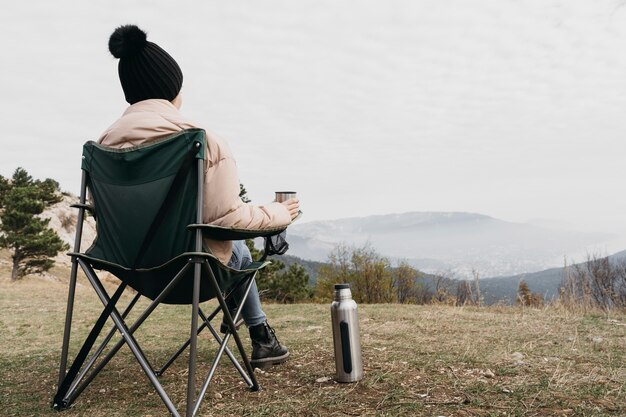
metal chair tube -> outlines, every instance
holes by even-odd
[[[72,263],[69,286],[64,332],[61,355],[58,386],[61,386],[66,374],[68,353],[74,302],[78,263],[76,257],[72,257]],[[78,213],[77,224],[77,228],[74,245],[74,252],[80,251],[84,214],[85,209],[81,208]],[[80,204],[85,204],[86,196],[86,172],[82,169],[80,199]]]

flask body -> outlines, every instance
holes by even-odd
[[[356,382],[363,378],[363,371],[359,331],[359,325],[357,305],[352,298],[349,284],[336,284],[335,289],[334,300],[330,305],[333,335],[336,371],[336,380],[339,382]]]

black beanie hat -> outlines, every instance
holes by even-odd
[[[119,27],[114,31],[109,40],[109,50],[114,57],[119,58],[118,73],[125,96],[127,102],[131,104],[148,99],[163,99],[171,101],[178,95],[182,86],[183,76],[181,69],[174,59],[164,50],[153,42],[148,42],[146,33],[134,25],[125,25]]]

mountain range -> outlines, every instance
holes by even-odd
[[[481,214],[461,212],[407,212],[409,213],[369,216],[361,218],[351,218],[295,224],[288,229],[289,254],[305,259],[324,262],[337,245],[357,246],[370,245],[378,252],[394,261],[404,260],[416,268],[428,273],[446,274],[459,278],[471,278],[474,270],[483,277],[507,276],[544,270],[562,264],[564,256],[583,253],[593,247],[610,241],[617,236],[608,233],[561,230],[524,223],[509,222]]]
[[[552,229],[529,224],[508,222],[480,214],[456,212],[412,212],[405,213],[302,223],[297,222],[288,229],[289,255],[304,260],[316,262],[326,262],[330,253],[340,244],[353,247],[368,245],[395,263],[401,260],[426,273],[446,276],[459,279],[472,278],[474,273],[478,273],[482,279],[489,277],[508,277],[548,270],[562,266],[564,256],[573,253],[584,253],[584,249],[610,240],[614,236],[604,233],[577,232]],[[78,199],[74,196],[66,196],[63,201],[47,210],[45,216],[51,219],[50,225],[68,244],[73,245],[73,236],[76,214],[69,206]],[[86,235],[82,246],[87,247],[95,236],[95,224],[90,217],[84,227]],[[61,262],[68,262],[67,256],[59,255],[56,259]]]
[[[470,213],[413,212],[409,213],[293,224],[288,230],[289,254],[276,258],[288,265],[295,263],[302,265],[309,275],[311,284],[315,283],[319,269],[328,259],[328,254],[339,244],[354,246],[369,244],[377,251],[393,260],[404,260],[427,274],[422,276],[424,285],[432,286],[437,275],[445,271],[447,277],[460,279],[471,278],[472,268],[480,274],[481,293],[486,304],[501,302],[514,302],[519,282],[524,280],[532,291],[541,294],[548,300],[556,296],[564,274],[562,254],[610,239],[610,234],[575,232],[551,229],[528,224],[507,222],[483,215]],[[75,196],[65,196],[63,201],[47,209],[44,216],[50,219],[50,225],[67,244],[73,245],[76,211],[68,206],[78,200]],[[84,225],[83,251],[88,246],[96,235],[94,219],[89,217]],[[57,262],[69,265],[69,257],[61,252],[56,258]],[[626,259],[626,250],[610,256],[611,259]],[[552,260],[562,266],[540,268]],[[509,274],[500,274],[496,271],[523,269]]]

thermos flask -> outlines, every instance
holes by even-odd
[[[356,382],[363,378],[363,371],[359,333],[359,325],[357,309],[357,305],[352,296],[350,284],[336,284],[334,288],[334,300],[330,305],[332,323],[334,347],[336,370],[336,380],[339,382]]]

